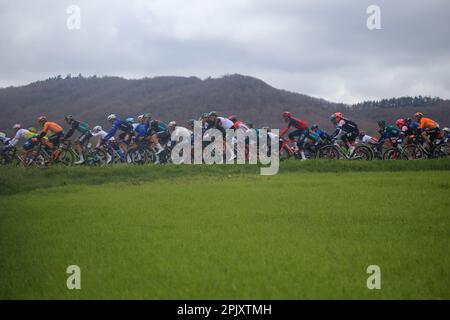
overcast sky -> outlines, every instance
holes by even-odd
[[[60,74],[111,75],[133,78],[163,75],[196,76],[203,78],[238,73],[257,77],[276,87],[324,98],[332,101],[351,103],[367,99],[420,94],[450,98],[450,0],[370,0],[100,0],[46,0],[22,1],[0,0],[0,87],[25,84]],[[366,23],[368,17],[367,6],[377,4],[381,9],[381,30],[368,30]],[[78,5],[81,10],[81,29],[72,31],[67,28],[67,6]]]

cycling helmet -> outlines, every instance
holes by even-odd
[[[137,117],[137,121],[140,122],[142,122],[143,118],[144,120],[144,115],[140,115]]]
[[[318,129],[319,127],[319,125],[315,124],[314,123],[311,127],[311,130]]]
[[[202,114],[201,118],[204,119],[206,118],[211,114],[206,112]]]
[[[102,127],[100,126],[95,126],[93,129],[94,132],[96,133],[102,131]]]
[[[13,129],[17,130],[22,128],[22,125],[20,124],[15,124],[13,127]]]
[[[450,133],[450,128],[446,127],[447,128],[443,128],[443,131],[447,133]]]
[[[29,131],[33,133],[37,133],[37,129],[34,127],[29,127],[28,130]]]
[[[412,121],[412,119],[408,117],[409,118],[405,118],[405,122],[408,124],[410,124]]]
[[[178,124],[174,121],[172,121],[168,123],[168,126],[171,127],[176,127],[177,125]]]
[[[74,119],[72,115],[67,115],[66,117],[65,115],[65,120],[68,121],[72,121]]]
[[[334,119],[336,119],[337,121],[341,121],[339,120],[343,119],[343,114],[340,112],[336,112],[332,115],[334,115]]]
[[[209,116],[213,116],[217,117],[218,115],[219,114],[215,111],[211,111],[209,114]]]
[[[407,123],[405,120],[406,119],[398,119],[396,122],[396,126],[401,127],[405,126]]]
[[[6,133],[2,132],[0,132],[0,137],[6,137]]]
[[[359,138],[363,138],[366,134],[364,131],[360,131],[359,134]]]
[[[107,118],[108,121],[112,121],[116,119],[117,119],[117,115],[115,114],[110,114]]]
[[[237,120],[237,118],[233,115],[231,115],[231,117],[230,115],[228,119],[232,121],[232,122],[236,122]]]
[[[41,116],[38,118],[38,122],[40,123],[44,123],[47,122],[47,118],[45,116]]]
[[[424,113],[419,112],[415,113],[414,117],[417,118],[421,118],[425,115],[422,114]]]
[[[190,127],[192,125],[193,126],[195,122],[195,120],[193,119],[189,120],[187,123]]]
[[[127,118],[126,118],[125,122],[130,123],[134,123],[134,118],[130,117],[129,117]]]
[[[290,118],[292,114],[291,113],[291,112],[286,111],[284,112],[283,112],[282,116],[285,118]]]

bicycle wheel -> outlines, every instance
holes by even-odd
[[[71,166],[74,164],[75,160],[75,156],[73,152],[70,149],[62,148],[59,155],[55,162],[55,163],[60,164],[66,166]]]
[[[402,153],[400,149],[396,148],[388,148],[383,154],[382,159],[385,160],[398,160],[402,159]]]
[[[408,159],[413,160],[419,160],[426,159],[427,157],[426,153],[424,151],[421,147],[411,144],[404,147]]]
[[[145,151],[146,159],[146,163],[155,163],[157,159],[156,152],[151,148],[146,148]]]
[[[292,155],[291,154],[286,148],[282,148],[279,153],[279,157],[280,161],[284,161],[289,159]]]
[[[370,148],[366,146],[364,146],[360,145],[362,146],[357,146],[353,152],[350,158],[352,160],[364,160],[368,161],[373,159],[372,152]]]
[[[327,145],[329,146],[325,146],[320,149],[319,148],[318,155],[317,155],[319,159],[325,159],[329,160],[340,159],[340,153],[337,147],[333,145]]]
[[[439,145],[434,149],[433,154],[433,158],[446,158],[450,157],[450,145],[446,143]]]
[[[136,147],[129,149],[126,154],[125,157],[127,160],[127,162],[135,164],[144,164],[146,161],[146,155],[145,150],[137,147]]]
[[[106,165],[108,157],[106,151],[102,150],[104,149],[95,148],[88,151],[85,156],[85,163],[90,166],[102,166]]]
[[[48,160],[48,156],[44,151],[40,150],[42,151],[29,151],[24,157],[23,162],[22,160],[22,165],[26,167],[34,167],[43,168],[51,164],[51,162],[49,158]]]

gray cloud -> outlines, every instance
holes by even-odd
[[[27,1],[14,1],[0,0],[0,86],[19,85],[59,74],[114,75],[136,78],[155,75],[218,76],[229,73],[241,73],[258,77],[277,87],[325,98],[334,101],[351,103],[359,100],[394,96],[423,94],[450,98],[450,2],[443,0],[399,0],[395,1],[335,0],[236,0],[218,1],[196,0],[139,0],[123,1],[119,0]],[[381,6],[382,30],[369,31],[366,27],[366,9],[371,3]],[[76,31],[66,29],[66,8],[72,3],[81,7],[81,29]]]

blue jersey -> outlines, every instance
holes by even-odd
[[[135,129],[134,129],[137,134],[135,138],[136,140],[143,137],[147,136],[149,133],[149,123],[145,123],[147,124],[140,124],[135,127]]]
[[[330,138],[330,135],[324,131],[323,131],[319,129],[316,132],[316,133],[321,139],[326,140]]]
[[[117,131],[118,130],[129,133],[131,133],[133,129],[132,125],[128,123],[117,118],[113,123],[111,129],[107,134],[102,140],[103,141],[107,141],[115,135]]]

